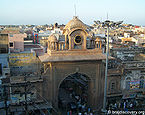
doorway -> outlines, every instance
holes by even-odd
[[[72,74],[67,77],[61,82],[58,93],[58,108],[62,110],[68,111],[69,110],[75,111],[79,110],[79,107],[83,105],[87,106],[88,105],[89,93],[89,85],[90,79],[86,75],[79,73],[74,73],[76,74]]]

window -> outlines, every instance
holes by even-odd
[[[115,85],[114,81],[111,85],[111,90],[114,90],[115,89]]]
[[[5,75],[8,75],[8,73],[5,73]]]
[[[82,40],[81,36],[76,36],[74,40],[75,44],[81,44]]]
[[[142,70],[141,73],[145,73],[145,71]]]
[[[13,47],[13,42],[8,43],[10,44],[10,47]]]
[[[5,48],[1,48],[0,51],[0,53],[8,53],[8,50]]]

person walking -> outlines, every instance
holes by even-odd
[[[85,108],[86,104],[83,104],[82,107],[82,112],[86,111],[85,110]]]
[[[93,115],[92,111],[89,115]]]
[[[81,111],[80,113],[79,111],[78,115],[82,115]]]
[[[72,115],[72,111],[71,110],[69,111],[70,115]]]
[[[125,110],[126,106],[126,102],[124,102],[124,105],[123,107]]]
[[[70,115],[69,111],[68,110],[67,115]]]
[[[92,108],[88,108],[88,113],[90,113],[91,109]]]

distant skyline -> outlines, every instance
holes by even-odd
[[[76,15],[86,24],[91,24],[95,23],[92,21],[96,20],[100,20],[103,21],[107,19],[107,12],[109,20],[118,21],[119,21],[123,20],[125,24],[126,23],[137,25],[145,26],[145,0],[0,0],[1,7],[0,8],[0,25],[8,25],[13,24],[11,25],[28,24],[37,24],[35,25],[52,24],[56,23],[62,24],[66,24],[72,19],[75,14],[75,10],[74,5],[76,5]]]

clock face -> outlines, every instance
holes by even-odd
[[[81,36],[76,36],[74,40],[75,44],[79,45],[80,44],[82,43],[82,39]]]

